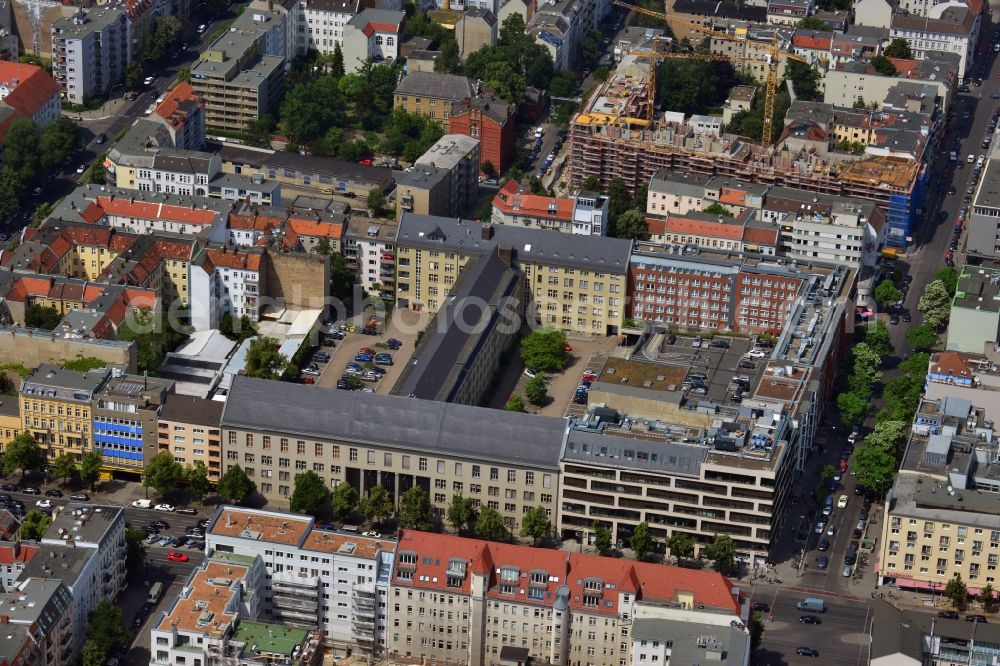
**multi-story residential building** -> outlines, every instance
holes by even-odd
[[[22,380],[19,390],[23,431],[31,434],[49,460],[65,453],[79,461],[85,453],[91,452],[94,442],[92,438],[92,410],[95,397],[111,377],[111,370],[107,368],[91,370],[85,373],[70,371],[55,365],[43,364],[33,370]]]
[[[954,53],[945,54],[935,53],[933,59],[917,60],[915,66],[907,68],[894,77],[879,74],[866,62],[845,62],[826,72],[824,77],[823,102],[839,107],[851,108],[862,99],[869,104],[873,102],[882,106],[892,90],[902,81],[911,81],[934,87],[936,91],[932,100],[932,108],[946,109],[951,102],[960,78],[959,68],[960,56]]]
[[[756,211],[747,210],[735,217],[716,216],[706,213],[692,211],[686,214],[670,214],[666,218],[650,217],[646,220],[651,242],[678,245],[696,245],[707,249],[775,255],[778,248],[778,229],[772,224],[760,222]]]
[[[79,8],[73,16],[59,19],[52,23],[53,77],[69,101],[75,104],[83,104],[85,99],[101,97],[122,80],[131,56],[131,24],[124,7],[109,5],[89,9]]]
[[[965,248],[967,255],[978,260],[990,261],[1000,257],[1000,160],[988,158],[984,166],[980,183],[975,192],[971,208],[965,222],[968,232]]]
[[[71,503],[55,512],[52,522],[43,536],[38,553],[25,566],[21,579],[61,580],[72,594],[72,636],[69,644],[75,652],[81,649],[86,638],[89,616],[101,601],[113,602],[124,589],[126,582],[126,555],[124,510],[119,506]]]
[[[495,171],[504,172],[513,161],[515,144],[517,139],[516,116],[516,105],[508,104],[494,93],[488,92],[453,104],[448,124],[448,132],[462,134],[480,141],[480,167],[487,162],[493,165]]]
[[[359,282],[364,290],[369,293],[379,293],[385,297],[394,298],[395,284],[395,245],[398,228],[398,223],[381,219],[353,216],[349,220],[345,234],[342,251],[347,264],[357,270]]]
[[[285,224],[285,242],[300,246],[302,251],[314,253],[340,253],[343,239],[346,219],[342,214],[318,214],[310,216],[296,214],[289,217]]]
[[[495,44],[498,36],[499,22],[495,14],[489,9],[477,7],[471,7],[464,12],[455,24],[455,37],[458,47],[460,56],[464,61],[471,54],[486,46]]]
[[[995,347],[1000,337],[1000,269],[988,266],[965,265],[961,268],[955,294],[952,300],[946,344],[946,350],[982,354],[988,349]]]
[[[394,10],[365,8],[343,25],[343,44],[344,64],[347,72],[355,72],[368,60],[393,62],[399,58],[399,43],[402,37],[402,26],[405,19],[405,12]]]
[[[1000,543],[1000,520],[997,516],[1000,485],[995,459],[996,432],[989,412],[965,398],[945,397],[937,400],[922,400],[916,414],[898,474],[888,495],[881,522],[878,563],[879,583],[917,590],[943,590],[952,577],[961,576],[972,596],[989,583],[995,585]]]
[[[450,173],[446,168],[427,165],[418,165],[396,177],[396,217],[397,221],[406,213],[446,216],[456,214],[448,209],[451,199],[450,186]]]
[[[175,461],[187,467],[198,461],[204,462],[208,470],[208,478],[211,483],[217,484],[222,475],[222,455],[220,423],[224,402],[189,396],[171,395],[160,410],[157,422],[157,432],[158,452],[166,452],[171,454]]]
[[[489,254],[472,259],[449,294],[448,302],[439,310],[421,338],[413,354],[414,363],[407,365],[391,391],[396,395],[472,405],[479,405],[494,382],[494,375],[502,358],[516,342],[524,320],[524,276],[510,265],[511,254],[497,249]]]
[[[0,583],[4,590],[12,590],[26,564],[39,550],[39,546],[18,540],[0,542]]]
[[[113,373],[111,378],[97,391],[92,404],[94,449],[102,454],[104,470],[110,472],[123,472],[141,475],[147,463],[159,453],[157,423],[158,415],[173,388],[173,381],[168,379]]]
[[[774,25],[795,26],[800,20],[813,13],[815,8],[812,0],[769,0],[767,4],[767,15],[766,19],[768,24]]]
[[[11,396],[7,396],[0,400],[0,452],[20,433],[23,426],[20,414],[20,404],[17,398]]]
[[[536,660],[556,665],[585,664],[608,666],[639,663],[639,647],[632,633],[649,621],[668,622],[678,632],[659,636],[665,645],[664,663],[696,663],[708,661],[706,648],[680,636],[695,629],[715,650],[717,664],[746,664],[749,654],[748,605],[737,587],[718,573],[621,560],[609,560],[595,555],[569,553],[406,530],[400,534],[392,580],[387,647],[393,659],[477,666],[502,662],[501,654],[518,647],[523,664]]]
[[[589,235],[606,235],[607,229],[609,199],[605,195],[587,192],[578,192],[568,197],[551,197],[533,194],[511,179],[506,182],[493,198],[491,220],[492,224],[536,227],[566,233]]]
[[[535,316],[542,323],[568,332],[598,335],[614,335],[619,331],[624,315],[627,275],[631,241],[573,234],[557,234],[546,230],[487,224],[478,221],[407,214],[402,217],[397,238],[397,302],[402,307],[437,312],[469,258],[494,251],[495,247],[513,247],[513,263],[526,275],[526,303],[534,302]]]
[[[448,124],[452,115],[453,106],[462,101],[476,97],[479,93],[479,83],[463,76],[426,72],[413,72],[402,78],[394,89],[394,108],[403,108],[408,112],[426,116],[432,119],[440,121],[445,131],[451,131]]]
[[[713,2],[709,0],[670,0],[667,4],[667,11],[687,23],[707,29],[729,32],[738,24],[744,27],[748,24],[764,24],[767,20],[767,9],[765,5],[739,3],[732,0],[724,0],[720,2]],[[694,43],[698,43],[705,37],[705,33],[694,28],[678,25],[674,30],[676,39],[682,39],[686,37]]]
[[[705,176],[695,173],[679,172],[663,169],[656,172],[648,181],[646,211],[650,215],[663,216],[674,215],[685,215],[692,211],[700,211],[712,202],[706,200],[705,190],[711,180],[711,176]]]
[[[359,12],[361,5],[360,0],[307,0],[303,5],[299,17],[298,43],[297,52],[316,51],[323,55],[332,55],[339,44],[343,50],[344,26]]]
[[[342,481],[353,485],[364,498],[376,484],[384,487],[395,501],[412,486],[420,486],[428,495],[436,513],[442,516],[453,496],[459,494],[504,513],[506,524],[514,530],[525,510],[539,505],[554,516],[558,510],[558,455],[564,427],[559,419],[393,396],[349,392],[235,376],[222,417],[224,464],[241,464],[267,500],[279,505],[289,502],[295,475],[309,468],[334,487]],[[281,409],[266,413],[259,408],[262,400]],[[466,435],[473,424],[477,433],[475,439]],[[362,428],[362,423],[373,423],[372,429]]]
[[[191,324],[197,330],[218,329],[220,318],[229,313],[235,320],[247,315],[253,323],[258,321],[262,279],[261,268],[263,253],[259,248],[231,248],[224,246],[204,248],[193,262],[190,271]]]
[[[182,82],[166,93],[164,101],[157,106],[148,119],[162,123],[170,135],[172,147],[179,150],[201,150],[205,140],[205,104],[203,99],[195,93],[190,83]]]
[[[365,537],[355,533],[319,529],[311,516],[229,506],[222,506],[207,528],[206,547],[217,554],[263,563],[267,573],[260,594],[262,598],[261,619],[321,631],[335,656],[362,655],[385,655],[385,637],[388,625],[389,587],[395,547],[395,541]]]
[[[932,52],[945,52],[958,54],[960,58],[958,70],[962,77],[968,77],[979,38],[982,18],[981,14],[972,12],[965,4],[947,3],[931,9],[926,17],[897,14],[893,16],[890,28],[890,38],[904,38],[910,46],[914,59],[923,60]]]
[[[31,119],[41,127],[58,119],[61,113],[60,85],[41,67],[25,63],[9,62],[0,59],[0,143],[4,140],[10,124],[15,118],[24,118]]]
[[[930,666],[949,666],[953,664],[967,664],[988,663],[994,660],[1000,649],[1000,634],[995,625],[944,618],[920,610],[900,608],[885,600],[878,599],[873,602],[873,611],[869,634],[866,638],[872,642],[869,663],[873,666],[891,666],[895,664],[918,664]]]
[[[207,128],[228,131],[243,131],[255,120],[275,109],[284,91],[284,63],[292,55],[287,52],[288,38],[287,14],[273,5],[259,2],[251,4],[215,42],[202,53],[200,60],[192,69],[191,82],[194,91],[204,100],[206,111],[205,121]]]
[[[448,216],[461,216],[475,203],[478,193],[478,181],[480,169],[480,140],[461,134],[446,134],[415,160],[415,165],[444,169],[447,174],[447,184],[448,200],[446,210],[440,214]]]
[[[31,651],[40,664],[47,666],[69,666],[77,656],[73,646],[76,641],[72,619],[75,615],[73,597],[69,589],[56,577],[49,579],[42,577],[20,579],[5,588],[4,592],[0,594],[0,600],[6,612],[0,618],[0,632],[16,638],[18,629],[27,631],[31,642]],[[10,664],[18,663],[11,659]]]
[[[579,0],[558,0],[538,5],[526,27],[527,33],[533,37],[536,43],[548,51],[557,70],[569,69],[575,66],[580,52],[580,41],[585,33],[582,24],[584,3]]]

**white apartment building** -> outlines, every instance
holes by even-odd
[[[533,194],[522,188],[514,180],[508,180],[495,196],[492,203],[491,223],[495,224],[544,229],[571,234],[604,236],[607,232],[609,201],[606,196],[589,192],[578,192],[568,197],[553,197]]]
[[[914,59],[925,60],[930,52],[945,52],[960,55],[959,76],[966,77],[971,68],[981,26],[981,14],[975,14],[965,5],[943,4],[931,9],[926,17],[895,14],[890,27],[890,39],[904,38],[909,43]]]
[[[231,249],[224,247],[205,247],[191,264],[189,282],[192,327],[198,331],[218,328],[222,316],[229,313],[235,320],[247,315],[253,323],[259,320],[259,301],[263,252],[255,248],[243,248]]]
[[[786,254],[791,257],[848,265],[852,267],[875,266],[885,242],[888,228],[884,215],[873,205],[868,205],[858,202],[836,202],[829,212],[812,212],[802,210],[783,216],[779,223],[782,230],[780,241]]]
[[[323,55],[333,54],[337,44],[343,45],[344,26],[359,12],[360,0],[303,0],[299,17],[298,43],[297,48],[302,52],[313,50]]]
[[[395,240],[398,229],[398,223],[392,220],[352,217],[349,221],[343,243],[343,254],[348,264],[356,268],[362,289],[371,294],[380,293],[392,294],[395,274]]]
[[[52,56],[53,76],[65,94],[68,101],[81,105],[85,99],[102,96],[123,79],[126,68],[130,61],[131,23],[125,8],[118,6],[105,5],[86,10],[81,8],[71,17],[64,17],[52,22]]]
[[[346,73],[355,72],[367,59],[379,62],[397,60],[399,53],[399,43],[402,37],[402,25],[405,19],[405,12],[367,8],[363,10],[343,25],[343,50]]]
[[[700,211],[711,202],[706,201],[705,190],[711,178],[707,176],[661,170],[650,179],[647,190],[646,214],[662,216],[671,215],[684,215],[693,211]]]
[[[350,653],[374,655],[383,653],[387,622],[389,584],[394,560],[395,542],[387,539],[373,539],[349,532],[340,532],[318,529],[312,517],[300,515],[230,506],[222,506],[207,528],[206,547],[209,553],[230,553],[263,561],[267,572],[263,597],[269,601],[262,609],[264,616],[278,622],[324,631],[327,643],[333,647],[335,656],[342,657]]]

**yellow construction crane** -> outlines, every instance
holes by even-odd
[[[770,44],[757,44],[758,48],[765,52],[768,68],[765,89],[762,142],[765,147],[770,146],[774,119],[775,101],[778,83],[778,64],[781,57],[808,63],[808,59],[782,50],[778,44],[777,33]],[[614,4],[638,13],[663,20],[669,23],[681,26],[708,36],[730,41],[744,42],[746,40],[681,19],[665,13],[643,8],[622,0],[611,0]],[[744,60],[747,58],[731,58],[725,55],[691,54],[691,58],[735,60]],[[655,71],[655,61],[652,67]],[[671,57],[665,55],[659,57]]]

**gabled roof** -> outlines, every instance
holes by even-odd
[[[155,114],[164,120],[167,124],[176,129],[182,127],[195,112],[205,106],[202,98],[196,93],[188,82],[182,82],[166,94],[164,101],[154,110]]]
[[[314,237],[324,237],[332,239],[339,239],[343,237],[344,231],[344,225],[340,223],[332,223],[299,217],[293,217],[288,220],[287,226],[293,229],[297,236]]]
[[[401,11],[374,9],[366,8],[352,18],[346,25],[361,30],[367,38],[376,33],[399,33],[406,14]]]
[[[514,179],[509,179],[493,198],[493,205],[505,214],[570,222],[573,214],[574,203],[572,199],[539,195],[534,194],[521,188]]]
[[[429,98],[449,100],[454,102],[474,97],[476,93],[474,81],[467,77],[457,75],[418,71],[409,73],[401,79],[394,92],[397,95],[416,95]]]
[[[0,144],[4,140],[10,123],[16,118],[30,118],[42,108],[52,98],[58,98],[60,91],[59,84],[40,67],[34,65],[5,61],[0,61],[0,109],[7,107],[12,110],[13,114],[5,114],[0,121]]]

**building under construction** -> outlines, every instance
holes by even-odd
[[[723,176],[759,183],[869,200],[885,207],[888,226],[887,243],[896,247],[905,247],[919,219],[923,202],[927,171],[922,154],[895,153],[873,146],[861,160],[845,154],[842,162],[824,158],[807,149],[792,150],[780,142],[767,148],[737,135],[700,133],[687,124],[672,122],[660,114],[650,121],[647,112],[651,92],[648,77],[648,61],[630,54],[623,59],[613,76],[600,87],[570,123],[570,151],[564,176],[570,186],[579,186],[591,175],[606,189],[613,178],[621,178],[631,191],[643,185],[660,169]]]

